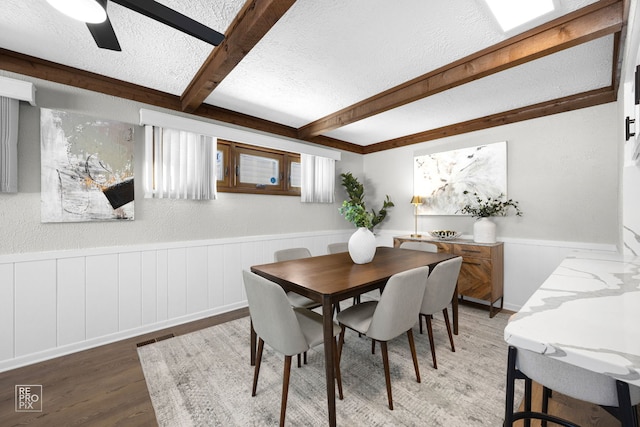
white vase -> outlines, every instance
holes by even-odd
[[[496,243],[496,225],[491,219],[487,217],[483,217],[478,219],[474,224],[473,229],[474,241],[480,243]]]
[[[360,227],[353,233],[348,242],[348,249],[350,256],[354,263],[359,264],[365,264],[370,262],[373,260],[376,250],[376,240],[374,235],[370,230],[365,227]]]

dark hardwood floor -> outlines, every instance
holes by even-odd
[[[249,312],[247,308],[173,327],[28,366],[0,373],[0,426],[94,426],[157,426],[156,420],[137,353],[137,344],[172,334],[177,336],[246,316]],[[42,385],[42,412],[16,412],[15,407],[15,385]]]
[[[136,350],[139,343],[164,337],[170,334],[180,335],[249,315],[247,308],[147,334],[13,370],[0,373],[0,426],[108,426],[156,426],[156,420]],[[613,427],[621,425],[613,417],[597,406],[587,405],[559,395],[555,395],[550,404],[550,412],[572,420],[583,426]],[[16,412],[15,407],[15,385],[43,385],[42,412]],[[540,392],[538,386],[534,390],[534,401],[539,400]]]

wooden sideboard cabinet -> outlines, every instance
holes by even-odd
[[[492,244],[477,243],[467,239],[441,240],[425,237],[398,236],[394,238],[394,247],[399,247],[402,242],[411,241],[419,241],[432,243],[438,246],[438,251],[463,256],[463,261],[458,281],[458,295],[461,300],[467,297],[489,302],[489,314],[491,318],[503,308],[504,276],[504,244],[500,242]],[[495,304],[500,300],[499,309]]]

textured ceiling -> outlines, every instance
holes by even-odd
[[[297,128],[485,48],[496,44],[524,31],[595,2],[591,0],[556,0],[557,12],[505,34],[489,13],[483,0],[426,1],[422,0],[298,0],[203,102],[208,104]],[[50,61],[180,96],[214,47],[110,2],[107,11],[123,50],[114,52],[97,48],[85,25],[58,13],[43,0],[2,0],[0,18],[0,47]],[[612,85],[614,36],[609,35],[497,73],[328,132],[326,136],[364,146],[374,143]],[[164,0],[160,2],[224,34],[244,4],[242,0]]]

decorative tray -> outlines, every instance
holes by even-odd
[[[450,240],[458,238],[462,233],[456,231],[448,230],[433,230],[428,232],[429,235],[440,240]]]

